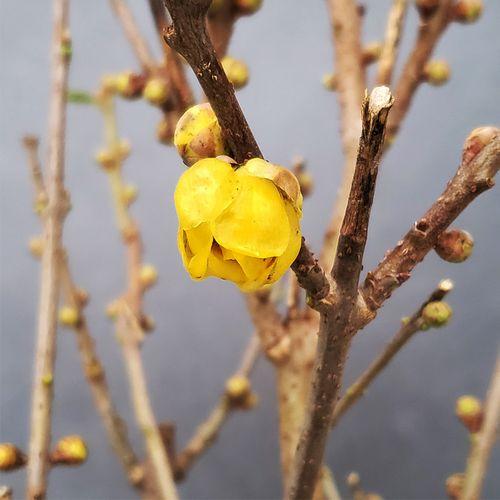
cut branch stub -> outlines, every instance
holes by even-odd
[[[210,0],[164,0],[173,22],[167,29],[164,35],[166,43],[182,55],[192,68],[218,119],[226,141],[234,158],[238,163],[242,163],[254,157],[262,157],[262,154],[243,114],[235,95],[234,90],[217,58],[214,48],[207,34],[205,22],[205,15],[210,4]]]

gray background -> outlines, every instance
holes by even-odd
[[[499,243],[500,195],[494,188],[471,206],[456,224],[472,231],[477,243],[473,257],[462,265],[450,265],[429,254],[412,278],[382,310],[377,320],[356,338],[347,369],[347,382],[353,379],[383,346],[397,328],[400,316],[410,313],[442,276],[455,279],[457,288],[449,299],[456,312],[450,327],[420,334],[385,372],[330,438],[327,459],[344,491],[343,478],[352,468],[360,471],[365,487],[388,498],[444,498],[443,481],[448,474],[463,469],[468,446],[466,433],[454,416],[454,400],[462,393],[484,394],[494,361],[500,320]],[[141,195],[133,210],[145,232],[146,260],[159,266],[161,281],[147,296],[146,307],[156,319],[157,329],[144,346],[144,358],[157,417],[178,421],[178,442],[183,443],[214,403],[252,329],[241,297],[230,284],[213,280],[197,284],[190,281],[181,266],[175,243],[176,219],[171,195],[183,166],[174,152],[152,140],[159,112],[142,102],[119,103],[120,130],[133,143],[133,154],[126,165],[125,176],[140,187]],[[23,132],[45,134],[48,90],[48,54],[51,14],[50,2],[3,0],[0,5],[1,31],[1,359],[1,438],[26,447],[39,271],[25,249],[28,238],[40,230],[31,209],[32,193],[19,140]],[[230,53],[246,60],[252,70],[251,84],[238,95],[265,156],[286,165],[294,154],[304,154],[316,179],[315,197],[306,201],[303,230],[314,247],[318,249],[339,179],[342,161],[338,136],[338,109],[335,95],[324,91],[319,81],[324,72],[331,70],[332,52],[330,32],[323,2],[267,0],[259,15],[239,21]],[[365,266],[370,269],[434,200],[457,166],[464,137],[477,125],[498,122],[500,101],[499,41],[500,1],[485,1],[487,14],[475,26],[452,25],[436,52],[449,61],[454,75],[448,85],[439,89],[422,86],[396,145],[385,158],[378,183]],[[69,110],[67,180],[74,204],[65,228],[65,239],[77,281],[93,295],[87,313],[118,406],[129,422],[134,443],[142,445],[133,423],[121,358],[110,325],[103,315],[103,306],[124,287],[123,251],[115,229],[105,178],[93,162],[93,153],[101,144],[101,120],[93,108],[72,106]],[[253,412],[236,414],[224,428],[220,438],[180,487],[184,498],[280,498],[280,485],[273,369],[261,359],[254,379],[262,404]],[[134,498],[108,445],[84,383],[72,333],[61,331],[58,343],[54,437],[77,432],[86,437],[91,452],[88,462],[81,468],[53,471],[50,482],[51,499],[119,499]],[[72,1],[71,26],[74,42],[74,55],[70,86],[94,90],[102,73],[138,67],[106,2],[101,0]],[[370,0],[364,29],[365,41],[380,38],[389,1]],[[492,460],[484,496],[500,498],[500,454],[497,447]],[[156,43],[145,2],[131,1],[139,22],[152,44]],[[22,496],[24,471],[0,478]],[[404,48],[409,48],[415,35],[416,16],[412,8]]]

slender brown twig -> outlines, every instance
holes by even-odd
[[[387,87],[376,87],[363,103],[362,118],[363,124],[353,181],[339,239],[337,253],[332,271],[332,278],[336,286],[331,296],[317,304],[312,305],[320,311],[320,327],[318,335],[318,344],[313,375],[310,400],[303,430],[300,437],[292,473],[289,497],[294,500],[312,498],[319,472],[321,468],[331,418],[340,386],[346,357],[354,331],[351,326],[351,313],[356,307],[358,283],[367,236],[369,219],[385,132],[387,117],[393,102],[393,97]]]
[[[121,195],[123,191],[123,183],[120,168],[111,168],[108,173],[117,219],[117,223],[125,245],[126,252],[128,287],[121,301],[116,324],[117,336],[120,342],[124,358],[135,416],[144,438],[149,459],[154,473],[157,495],[163,499],[176,499],[177,495],[172,470],[158,427],[151,404],[140,349],[145,334],[140,322],[143,317],[142,306],[142,299],[144,288],[141,283],[140,274],[142,263],[142,243],[139,228],[129,213],[128,208]],[[112,97],[103,91],[97,96],[97,102],[104,118],[105,123],[106,147],[115,156],[118,163],[123,160],[119,155],[120,146]]]
[[[378,85],[390,85],[391,83],[404,22],[408,6],[408,0],[394,0],[389,12],[384,41],[379,61],[376,79]]]
[[[411,52],[403,69],[395,91],[395,104],[387,125],[387,131],[389,142],[393,139],[397,133],[405,116],[406,116],[412,100],[419,85],[422,81],[422,74],[426,63],[431,56],[441,36],[447,27],[451,19],[451,10],[454,0],[440,0],[436,11],[428,18],[421,20],[417,37],[412,52]]]
[[[177,478],[184,478],[186,474],[195,461],[206,451],[217,438],[224,423],[233,411],[237,408],[224,393],[219,400],[208,416],[197,428],[182,451],[177,455],[176,460],[175,472]],[[248,379],[252,372],[261,349],[258,335],[253,334],[245,349],[237,369],[233,374]]]
[[[141,34],[133,16],[125,0],[109,0],[112,8],[121,24],[125,35],[136,56],[145,72],[153,72],[157,65],[155,60],[146,41]]]
[[[358,143],[361,131],[360,111],[366,86],[365,71],[361,42],[361,22],[357,2],[350,0],[330,0],[327,2],[334,41],[337,91],[341,114],[341,138],[344,157],[344,165],[341,183],[334,205],[331,219],[325,233],[323,248],[320,257],[320,264],[325,269],[329,269],[332,263],[339,236],[339,232],[347,204],[351,185],[355,168]]]
[[[484,419],[480,431],[476,434],[471,435],[472,443],[470,453],[468,458],[463,490],[459,500],[478,500],[481,496],[481,492],[489,458],[494,445],[498,438],[498,430],[500,426],[500,353],[499,353],[495,364],[484,406]]]
[[[140,486],[143,475],[142,469],[129,441],[125,422],[120,416],[112,400],[103,365],[97,353],[94,340],[89,330],[83,309],[84,305],[81,298],[81,293],[72,278],[67,254],[63,248],[61,260],[61,282],[65,297],[65,302],[77,311],[78,320],[74,328],[83,371],[88,382],[95,406],[104,426],[111,446],[121,462],[130,483],[136,487]],[[24,138],[23,142],[28,154],[28,165],[31,172],[34,187],[35,207],[39,206],[40,200],[48,199],[42,172],[37,154],[38,144],[37,138],[29,136]]]
[[[63,223],[68,206],[64,186],[64,153],[66,118],[66,97],[69,65],[71,54],[71,42],[68,28],[69,0],[53,0],[53,32],[51,52],[51,92],[49,112],[48,139],[49,144],[47,165],[48,177],[47,186],[48,204],[45,210],[43,232],[44,248],[41,267],[41,282],[38,315],[37,339],[35,353],[28,468],[27,473],[27,498],[45,499],[49,467],[48,454],[51,438],[51,425],[54,369],[56,353],[57,311],[59,292]]]
[[[358,378],[346,389],[345,393],[338,402],[335,407],[332,418],[331,426],[334,427],[345,413],[362,397],[366,390],[375,379],[416,333],[420,331],[425,323],[422,317],[422,312],[424,308],[429,302],[441,300],[453,289],[453,283],[449,280],[442,280],[438,286],[422,304],[414,314],[403,323],[399,330],[382,352]]]

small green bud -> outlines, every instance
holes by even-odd
[[[434,301],[427,304],[422,311],[422,318],[428,326],[433,327],[441,327],[446,325],[449,321],[452,315],[452,309],[446,302],[442,301]]]
[[[447,62],[443,60],[432,60],[427,63],[424,68],[423,72],[423,76],[424,80],[431,85],[436,86],[440,86],[445,84],[449,80],[451,71],[449,66]]]
[[[235,89],[240,89],[244,87],[247,83],[249,79],[249,71],[248,67],[244,61],[229,56],[225,56],[221,61],[221,64],[228,79]]]
[[[463,395],[457,399],[456,403],[455,412],[458,418],[471,433],[477,433],[481,428],[484,414],[483,413],[483,406],[481,401],[476,397],[469,395]]]

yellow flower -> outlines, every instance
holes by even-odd
[[[208,158],[197,162],[181,176],[177,185],[174,198],[179,221],[178,244],[184,266],[194,280],[201,280],[210,276],[232,281],[244,291],[253,291],[278,280],[286,271],[295,259],[300,248],[301,236],[299,221],[301,217],[302,197],[297,180],[290,171],[260,159],[252,159],[235,171],[229,163],[220,159]]]

